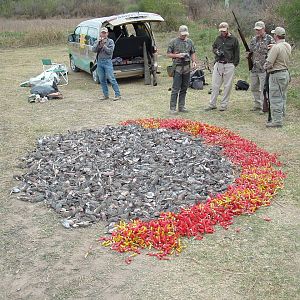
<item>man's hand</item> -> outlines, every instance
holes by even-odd
[[[178,53],[177,56],[177,58],[181,58],[182,59],[186,57],[187,53]]]
[[[197,64],[194,60],[192,63],[192,68],[196,68],[197,66]]]

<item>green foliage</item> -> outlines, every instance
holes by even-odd
[[[281,5],[280,5],[278,9],[278,13],[284,17],[287,26],[288,35],[295,39],[296,41],[300,41],[300,1],[298,0],[292,0],[288,2],[286,1]]]
[[[168,31],[177,30],[180,25],[187,21],[184,20],[186,12],[184,6],[180,0],[141,0],[139,4],[140,10],[149,12],[158,13],[164,17],[165,21],[162,25]]]

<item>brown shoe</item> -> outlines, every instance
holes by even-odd
[[[100,99],[101,101],[106,100],[110,99],[109,98],[109,96],[102,96]]]
[[[178,112],[174,109],[170,109],[169,113],[173,115],[176,115],[177,113]]]
[[[249,110],[252,112],[260,111],[262,109],[258,107],[253,107],[253,108]]]
[[[217,107],[208,107],[203,110],[205,111],[209,111],[217,109]]]
[[[186,113],[190,111],[184,107],[182,108],[181,108],[177,111],[184,113]]]
[[[266,125],[267,128],[280,128],[284,126],[282,124],[278,124],[271,122],[267,122]]]

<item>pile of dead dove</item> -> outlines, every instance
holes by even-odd
[[[145,129],[135,125],[129,126],[107,126],[99,129],[76,131],[38,139],[36,149],[25,156],[22,160],[21,167],[25,169],[25,173],[13,177],[21,182],[12,189],[12,193],[18,193],[18,198],[25,201],[34,202],[39,202],[43,201],[63,217],[62,223],[66,228],[79,227],[84,227],[101,220],[113,225],[120,220],[128,221],[138,218],[144,221],[159,217],[161,211],[168,211],[179,212],[181,207],[187,207],[206,200],[208,196],[225,191],[235,178],[233,165],[221,153],[221,147],[205,145],[200,137],[195,137],[183,132],[167,129]]]

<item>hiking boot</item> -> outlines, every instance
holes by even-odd
[[[284,125],[281,124],[277,124],[272,122],[267,122],[266,125],[267,128],[280,128]]]
[[[253,107],[253,108],[249,110],[252,112],[260,111],[262,109],[258,107]]]
[[[113,99],[113,101],[116,101],[121,100],[121,96],[115,96]]]
[[[265,112],[261,110],[262,111],[259,111],[260,116],[261,115],[263,115],[268,112]]]
[[[217,109],[217,107],[208,107],[203,110],[205,111],[209,111]]]
[[[101,101],[106,100],[110,99],[109,98],[109,96],[102,96],[100,99]]]
[[[28,98],[28,102],[31,103],[37,102],[36,101],[36,94],[31,94]]]
[[[226,111],[228,109],[226,108],[222,108],[222,107],[218,110],[221,111]]]
[[[177,113],[178,112],[174,109],[170,109],[169,113],[173,115],[176,115]]]
[[[177,111],[184,113],[186,113],[190,111],[184,107],[182,108],[181,108]]]

